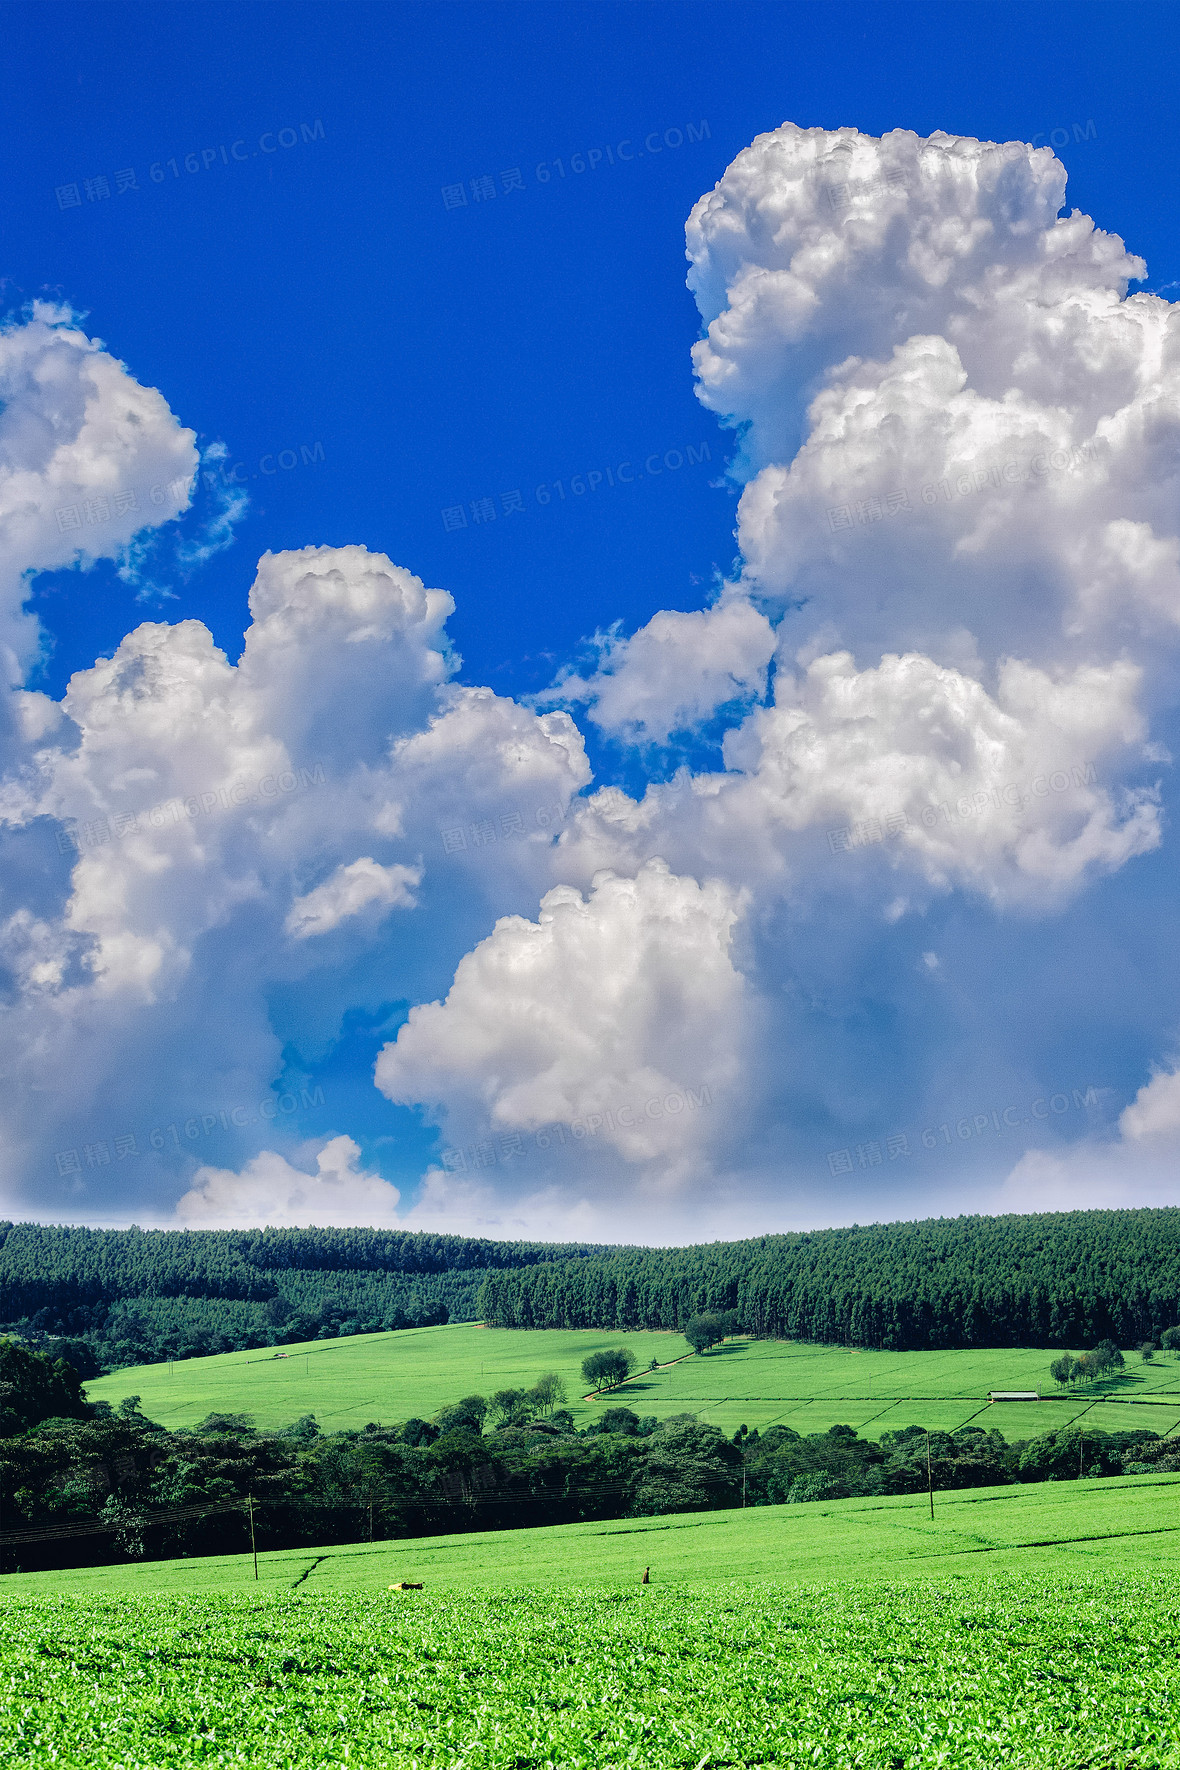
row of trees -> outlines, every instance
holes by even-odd
[[[252,1499],[258,1546],[269,1548],[695,1510],[925,1491],[929,1472],[938,1490],[1180,1467],[1178,1445],[1146,1431],[1104,1434],[1070,1427],[1016,1444],[971,1425],[949,1434],[913,1426],[873,1442],[846,1425],[806,1436],[784,1426],[725,1434],[685,1413],[659,1422],[622,1406],[606,1408],[584,1432],[576,1430],[557,1377],[542,1377],[529,1389],[463,1397],[432,1417],[324,1434],[310,1414],[281,1431],[258,1431],[246,1415],[213,1414],[195,1429],[170,1432],[144,1417],[135,1395],[116,1406],[83,1403],[76,1377],[24,1348],[0,1347],[0,1381],[7,1382],[10,1405],[0,1438],[0,1567],[9,1570],[153,1556],[240,1552],[249,1542],[245,1510],[226,1510]],[[12,1542],[13,1532],[53,1532],[37,1542]],[[104,1526],[103,1534],[78,1535],[94,1519]]]
[[[629,1349],[621,1347],[592,1353],[582,1362],[581,1373],[587,1384],[597,1392],[625,1384],[637,1369],[639,1361]],[[736,1313],[732,1312],[701,1314],[690,1319],[684,1330],[686,1340],[693,1351],[699,1354],[711,1349],[739,1330]],[[652,1371],[659,1369],[659,1360],[652,1358],[648,1367]]]
[[[1050,1364],[1050,1375],[1061,1386],[1072,1386],[1080,1382],[1091,1382],[1111,1375],[1125,1367],[1125,1357],[1112,1339],[1105,1339],[1092,1351],[1075,1356],[1065,1353]]]
[[[1086,1345],[1109,1337],[1124,1346],[1157,1339],[1180,1319],[1180,1208],[942,1219],[811,1232],[676,1249],[622,1249],[489,1271],[480,1292],[480,1316],[499,1326],[531,1328],[596,1328],[620,1334],[645,1328],[684,1328],[694,1317],[731,1314],[746,1334],[896,1348]]]

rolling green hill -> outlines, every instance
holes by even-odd
[[[259,1556],[260,1583],[272,1590],[383,1590],[395,1581],[423,1581],[428,1588],[634,1586],[647,1565],[656,1583],[770,1579],[802,1583],[990,1576],[1000,1569],[1018,1573],[1162,1570],[1174,1576],[1180,1563],[1180,1474],[970,1490],[937,1495],[932,1523],[925,1495],[835,1501],[566,1525],[274,1552]],[[211,1592],[249,1589],[254,1584],[249,1556],[233,1556],[3,1576],[2,1593]]]
[[[275,1229],[240,1231],[105,1230],[0,1222],[0,1327],[71,1361],[84,1377],[131,1365],[461,1320],[522,1329],[595,1330],[612,1335],[680,1329],[700,1311],[733,1311],[745,1333],[822,1343],[894,1349],[1088,1346],[1108,1337],[1131,1347],[1180,1325],[1180,1209],[1148,1209],[949,1219],[843,1228],[671,1249],[507,1242],[367,1229]]]
[[[706,1355],[685,1357],[686,1343],[678,1332],[611,1334],[590,1330],[508,1330],[463,1324],[292,1345],[280,1356],[260,1350],[125,1370],[87,1384],[88,1398],[113,1401],[138,1392],[145,1414],[169,1427],[193,1426],[211,1412],[249,1412],[260,1426],[279,1426],[311,1412],[325,1431],[430,1415],[461,1395],[532,1383],[543,1371],[557,1371],[566,1380],[570,1410],[583,1426],[606,1406],[623,1404],[658,1418],[687,1411],[726,1430],[782,1423],[806,1434],[844,1423],[871,1437],[912,1424],[954,1431],[969,1420],[1000,1430],[1008,1440],[1037,1435],[1081,1417],[1102,1431],[1145,1427],[1164,1436],[1180,1425],[1180,1356],[1160,1353],[1150,1365],[1130,1358],[1122,1375],[1060,1396],[1048,1373],[1053,1353],[1043,1348],[879,1353],[782,1341],[733,1339]],[[668,1367],[640,1375],[607,1397],[583,1400],[579,1366],[589,1352],[621,1344],[629,1346],[643,1365],[655,1358]],[[1048,1398],[1039,1403],[987,1403],[989,1390],[1038,1389]]]
[[[87,1765],[90,1770],[214,1770],[247,1764],[282,1770],[351,1765],[361,1770],[622,1770],[758,1770],[773,1765],[835,1770],[938,1766],[942,1770],[1173,1770],[1178,1760],[1180,1696],[1174,1569],[1081,1567],[1061,1555],[1056,1563],[992,1572],[976,1579],[951,1568],[898,1582],[835,1581],[806,1586],[764,1578],[636,1584],[637,1553],[622,1584],[540,1584],[514,1588],[502,1579],[388,1592],[348,1571],[339,1580],[187,1590],[13,1596],[0,1649],[0,1749],[10,1763]]]

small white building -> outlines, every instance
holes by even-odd
[[[1039,1401],[1040,1396],[1038,1391],[991,1391],[989,1395],[989,1402]]]

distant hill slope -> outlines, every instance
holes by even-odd
[[[104,1368],[388,1328],[476,1318],[478,1290],[489,1272],[539,1260],[553,1265],[606,1253],[601,1247],[478,1240],[457,1236],[352,1228],[227,1231],[109,1230],[0,1223],[0,1326],[39,1343],[69,1341],[65,1352],[87,1377]]]
[[[243,1351],[174,1364],[144,1365],[86,1382],[86,1399],[117,1404],[129,1393],[139,1393],[145,1415],[172,1430],[193,1428],[212,1412],[250,1415],[261,1430],[283,1428],[311,1412],[323,1431],[362,1430],[368,1422],[432,1417],[442,1405],[474,1392],[488,1397],[501,1388],[529,1388],[544,1371],[559,1374],[567,1388],[567,1407],[580,1430],[616,1406],[659,1419],[688,1413],[732,1436],[742,1424],[764,1431],[774,1423],[811,1435],[845,1424],[869,1440],[914,1425],[951,1433],[969,1425],[1000,1431],[1011,1443],[1063,1428],[1084,1415],[1086,1431],[1120,1432],[1144,1429],[1164,1437],[1180,1427],[1180,1352],[1158,1353],[1150,1364],[1128,1356],[1124,1370],[1065,1391],[1049,1375],[1053,1350],[1020,1348],[885,1352],[775,1340],[732,1339],[702,1356],[688,1356],[688,1343],[675,1331],[490,1330],[474,1322],[397,1333],[362,1335],[262,1351]],[[624,1387],[588,1397],[580,1372],[584,1357],[622,1342],[635,1354],[638,1369]],[[990,1390],[1019,1388],[1040,1391],[1044,1401],[987,1403]]]
[[[582,1260],[537,1262],[488,1273],[480,1293],[479,1315],[500,1327],[615,1329],[679,1327],[697,1312],[735,1310],[744,1333],[898,1349],[1089,1345],[1109,1335],[1124,1346],[1137,1344],[1180,1322],[1180,1208],[939,1219],[818,1231],[674,1249],[619,1248]]]

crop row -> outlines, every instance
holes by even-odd
[[[1178,1762],[1180,1613],[1171,1581],[1146,1575],[1049,1581],[1011,1575],[980,1583],[950,1576],[926,1586],[800,1588],[734,1582],[702,1591],[654,1586],[613,1592],[321,1594],[305,1586],[276,1596],[18,1599],[10,1605],[0,1656],[0,1752],[10,1764],[86,1763],[93,1770],[235,1765],[463,1766],[463,1770],[529,1770],[802,1765],[898,1770],[903,1766],[1172,1766]]]

